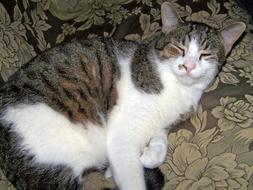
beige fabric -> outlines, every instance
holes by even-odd
[[[169,133],[169,146],[167,161],[160,167],[166,178],[165,190],[175,189],[180,190],[210,189],[221,190],[230,189],[253,190],[253,184],[253,88],[253,26],[246,11],[237,6],[233,0],[195,0],[191,1],[185,0],[170,0],[183,20],[203,22],[215,27],[220,28],[233,21],[244,21],[247,25],[247,31],[231,53],[224,67],[214,83],[207,91],[202,100],[197,114],[188,121],[178,126]],[[99,1],[71,0],[62,2],[62,0],[25,0],[16,2],[12,0],[13,4],[4,2],[0,3],[0,70],[1,76],[5,80],[23,64],[42,51],[69,38],[79,37],[108,36],[122,37],[134,40],[146,40],[161,29],[160,14],[160,5],[162,1],[140,0]],[[99,188],[104,181],[97,173],[89,178],[91,183],[89,189]],[[1,173],[0,178],[0,190],[14,189],[8,182]]]

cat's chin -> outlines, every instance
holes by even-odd
[[[179,78],[179,80],[182,84],[186,85],[190,85],[188,86],[193,85],[197,83],[197,81],[193,79],[188,77],[188,78],[185,77],[181,78],[183,77]]]
[[[189,74],[185,73],[187,74],[177,76],[178,80],[183,84],[186,85],[190,85],[188,86],[198,84],[201,80],[202,77],[200,76],[196,76],[192,74]]]

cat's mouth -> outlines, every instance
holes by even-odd
[[[194,68],[193,70],[189,70],[189,68],[184,64],[179,64],[178,67],[178,69],[184,73],[182,76],[185,78],[188,78],[185,80],[189,79],[188,80],[190,79],[197,80],[201,78],[201,76],[194,74]]]

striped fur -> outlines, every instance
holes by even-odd
[[[21,71],[14,75],[10,81],[1,90],[2,107],[8,104],[28,103],[29,104],[36,102],[45,102],[58,111],[62,113],[74,122],[84,122],[88,119],[93,122],[101,124],[101,119],[99,113],[106,117],[109,111],[115,103],[117,96],[115,85],[120,76],[119,69],[116,63],[116,58],[113,52],[112,41],[105,42],[101,40],[94,40],[90,41],[76,41],[58,46],[51,50],[44,53],[25,66]]]

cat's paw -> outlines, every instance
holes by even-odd
[[[141,163],[142,163],[145,168],[151,168],[149,169],[155,168],[161,165],[164,161],[166,157],[167,151],[167,137],[166,139],[157,137],[152,139],[151,140],[148,147],[145,147],[143,153],[140,158]]]
[[[153,150],[148,149],[150,148],[145,148],[145,149],[141,157],[140,156],[140,160],[144,167],[147,168],[151,169],[155,168],[159,166],[163,163],[165,159],[166,153],[165,151],[160,149],[155,151]]]

